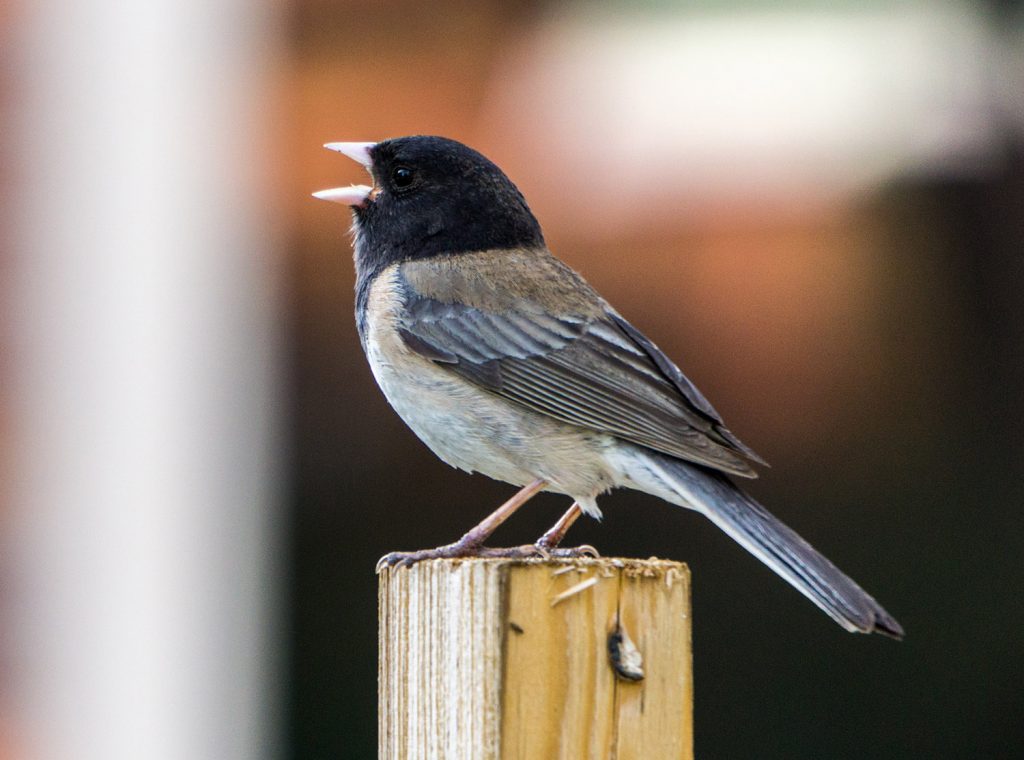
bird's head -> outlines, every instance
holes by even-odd
[[[429,136],[414,136],[391,139],[375,143],[338,142],[324,145],[361,163],[373,177],[373,186],[359,185],[316,192],[313,196],[347,205],[353,208],[357,263],[375,268],[399,261],[475,251],[544,246],[542,231],[521,193],[499,167],[478,152],[451,139]]]

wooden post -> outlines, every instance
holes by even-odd
[[[409,568],[382,569],[379,582],[379,760],[688,760],[693,757],[692,685],[689,571],[685,565],[667,560],[590,559],[522,561],[480,559],[424,561]]]

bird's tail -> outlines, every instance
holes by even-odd
[[[654,494],[674,503],[700,511],[740,544],[806,596],[848,631],[868,633],[875,632],[902,639],[904,631],[898,622],[868,594],[805,540],[732,483],[727,477],[715,471],[637,447],[628,456],[629,463],[625,469],[631,486]]]

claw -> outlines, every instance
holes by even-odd
[[[376,572],[379,573],[383,567],[410,567],[414,564],[424,560],[443,558],[458,558],[476,556],[485,556],[483,547],[469,542],[460,541],[455,543],[431,549],[420,550],[411,552],[393,552],[383,556],[376,565]]]
[[[580,546],[568,548],[557,548],[550,550],[550,556],[557,558],[571,558],[590,557],[598,560],[601,556],[597,549],[590,545],[580,545]]]
[[[436,548],[409,552],[392,552],[381,557],[376,566],[375,571],[378,575],[384,567],[407,568],[421,561],[442,558],[458,558],[475,557],[509,559],[519,559],[540,558],[544,560],[585,557],[600,558],[600,554],[594,546],[586,545],[569,548],[547,548],[539,543],[503,548],[492,548],[458,542]]]
[[[523,559],[541,557],[545,557],[543,551],[533,544],[520,545],[522,546],[499,548],[491,548],[483,547],[480,552],[480,556],[493,558],[514,559]]]
[[[533,546],[537,554],[546,560],[550,560],[552,557],[551,549],[543,544],[542,542],[538,541]]]

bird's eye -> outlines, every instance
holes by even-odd
[[[415,179],[415,173],[411,168],[404,166],[396,166],[392,173],[392,182],[396,189],[405,189],[411,186]]]

